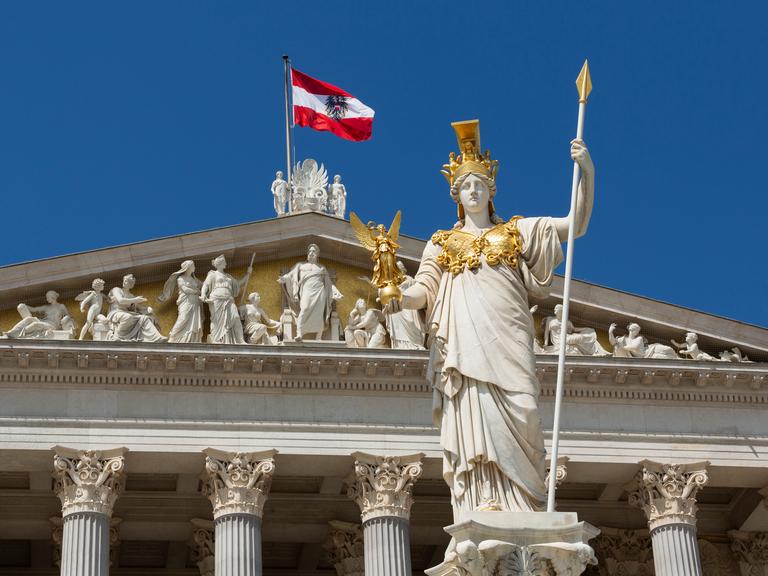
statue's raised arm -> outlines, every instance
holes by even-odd
[[[581,177],[577,191],[576,206],[574,217],[574,235],[577,239],[586,233],[592,212],[594,199],[594,185],[595,169],[588,149],[583,140],[574,139],[571,143],[570,154],[572,160],[578,163],[581,170]],[[553,218],[561,242],[566,242],[568,235],[569,217]]]

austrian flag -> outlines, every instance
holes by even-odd
[[[291,68],[294,123],[300,126],[312,128],[319,131],[329,131],[342,138],[354,141],[362,141],[371,139],[374,111],[352,95],[337,87],[309,76]]]

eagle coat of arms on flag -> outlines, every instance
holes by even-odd
[[[352,95],[338,87],[309,76],[291,67],[293,115],[295,125],[307,127],[320,131],[328,131],[342,138],[353,141],[362,141],[371,139],[374,111]]]

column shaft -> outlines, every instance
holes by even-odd
[[[411,562],[409,524],[408,519],[391,516],[374,517],[363,524],[365,554],[365,576],[412,576]]]
[[[262,576],[261,532],[261,520],[258,516],[251,514],[228,514],[215,519],[215,576]]]
[[[215,519],[216,535],[214,539],[216,546],[216,576],[261,576],[261,518],[252,514],[228,514]]]
[[[63,522],[63,530],[61,564],[61,576],[107,576],[109,572],[110,558],[110,518],[105,514],[90,512],[78,512],[67,515]]]
[[[702,572],[695,526],[688,524],[677,523],[660,526],[651,532],[655,570],[656,576],[701,576]]]

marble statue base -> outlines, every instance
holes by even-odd
[[[69,340],[73,338],[73,334],[71,330],[52,330],[50,336],[51,339],[56,340]]]
[[[579,521],[576,512],[519,512],[477,511],[467,515],[459,522],[444,529],[452,536],[455,546],[447,553],[444,563],[425,571],[428,576],[576,576],[582,573],[588,565],[597,563],[593,550],[587,542],[599,534],[599,530],[587,523]]]

